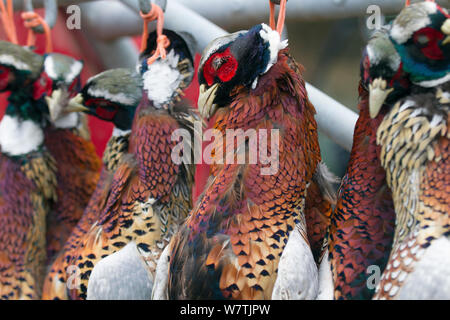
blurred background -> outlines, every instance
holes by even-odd
[[[373,12],[367,12],[369,6],[378,5],[381,21],[389,21],[400,11],[404,4],[404,0],[288,0],[286,26],[291,51],[295,57],[305,68],[305,79],[310,83],[347,107],[356,112],[360,57],[364,46],[373,30],[369,30],[366,22]],[[59,0],[58,16],[52,35],[55,51],[73,56],[84,61],[83,82],[94,74],[113,67],[133,67],[137,57],[140,40],[139,34],[142,28],[142,21],[137,14],[138,0],[109,0],[95,1]],[[268,0],[167,0],[166,27],[179,31],[195,28],[197,21],[184,14],[189,9],[206,18],[228,32],[232,32],[248,28],[257,23],[268,22],[269,10]],[[345,173],[349,152],[330,140],[325,134],[320,133],[320,140],[322,156],[327,164],[336,175],[342,177]],[[105,145],[111,133],[112,126],[100,120],[91,117],[90,124],[92,134],[98,153],[102,154]],[[22,1],[13,1],[17,11],[15,19],[21,44],[25,44],[27,33],[18,12],[22,9]],[[67,22],[78,9],[80,14],[80,29],[69,30]],[[197,194],[203,189],[203,184],[208,172],[206,166],[200,166],[198,175]],[[188,98],[196,103],[198,87],[195,79],[188,92]],[[0,95],[0,118],[6,105],[6,94]],[[44,38],[38,36],[36,52],[43,52]],[[213,28],[200,28],[198,32],[214,34]],[[35,8],[43,7],[43,0],[33,0]],[[448,7],[450,1],[438,1],[443,7]],[[200,41],[197,52],[201,52],[204,42]],[[2,29],[0,31],[0,39],[6,39]],[[37,12],[44,16],[46,12],[37,8]],[[150,24],[150,30],[154,30],[154,25]],[[332,123],[341,127],[342,123]],[[197,63],[201,55],[197,54]]]

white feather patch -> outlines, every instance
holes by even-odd
[[[450,299],[450,267],[450,239],[442,235],[441,238],[434,240],[429,247],[425,249],[419,261],[415,263],[413,271],[406,277],[406,273],[402,274],[402,278],[406,279],[403,285],[398,292],[395,298],[403,300],[426,300],[433,299],[446,300]]]
[[[65,82],[69,84],[70,83],[72,83],[75,78],[80,75],[81,72],[83,68],[83,63],[77,60],[76,59],[70,67],[70,72],[68,73],[67,74],[65,78]]]
[[[29,65],[26,64],[20,61],[15,59],[13,56],[5,54],[1,54],[3,55],[0,55],[0,62],[1,64],[10,65],[17,69],[17,70],[30,71]]]
[[[334,287],[331,269],[329,258],[328,249],[326,249],[325,253],[319,268],[319,292],[316,300],[334,300]]]
[[[136,100],[130,97],[129,97],[125,94],[123,92],[115,94],[112,93],[107,90],[101,89],[95,89],[91,87],[88,90],[88,94],[94,97],[100,97],[110,101],[119,103],[129,105],[133,104]]]
[[[154,286],[152,292],[152,300],[168,300],[168,289],[169,267],[169,244],[163,251],[158,261],[155,276]]]
[[[427,81],[423,81],[416,83],[419,85],[426,88],[429,88],[437,86],[447,82],[450,80],[450,73],[447,74],[447,75],[441,78]]]
[[[36,150],[41,146],[44,140],[44,135],[41,127],[31,120],[21,121],[16,118],[5,114],[0,124],[0,146],[2,152],[14,156],[23,155]]]
[[[371,64],[377,64],[383,59],[388,58],[386,57],[385,56],[386,52],[384,51],[374,49],[370,44],[367,47],[367,52],[369,59],[371,62]],[[398,70],[399,66],[400,66],[401,60],[400,56],[397,54],[393,55],[391,55],[388,60],[389,62],[389,66],[391,70]]]
[[[66,129],[73,128],[77,127],[79,124],[79,115],[76,113],[70,113],[61,117],[55,121],[53,123],[56,128]]]
[[[57,73],[54,66],[54,60],[52,56],[50,55],[51,56],[47,56],[44,62],[44,67],[45,71],[49,77],[53,79],[57,79],[58,77]]]
[[[414,33],[432,22],[428,16],[437,12],[437,7],[435,3],[429,2],[422,2],[414,4],[407,8],[402,11],[394,22],[390,34],[391,36],[397,43],[402,44],[406,42]],[[405,15],[410,14],[409,10],[416,10],[417,13],[421,13],[421,16],[416,14],[413,19],[407,19],[404,17],[402,17],[402,12]],[[398,23],[398,19],[402,19],[402,23]]]
[[[181,74],[177,68],[179,57],[173,49],[167,54],[166,59],[159,59],[149,66],[147,71],[143,75],[143,80],[144,88],[147,92],[149,100],[153,102],[156,107],[160,107],[169,101],[181,82],[183,78]]]
[[[114,254],[106,257],[98,262],[93,269],[88,283],[87,296],[88,300],[150,300],[153,283],[153,277],[149,271],[143,258],[139,252],[135,242],[131,242]]]
[[[268,64],[263,74],[267,72],[277,61],[279,51],[287,47],[288,45],[288,40],[281,41],[281,37],[277,31],[273,30],[266,24],[262,24],[262,29],[260,33],[261,38],[269,45],[270,59]]]
[[[298,226],[296,226],[289,236],[288,242],[282,253],[278,267],[278,273],[272,295],[272,300],[309,300],[316,299],[318,292],[318,271],[309,245],[303,237]]]
[[[117,137],[129,135],[131,132],[131,130],[122,130],[116,127],[113,128],[112,136]]]

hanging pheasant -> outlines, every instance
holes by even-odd
[[[78,221],[81,217],[95,188],[99,175],[100,163],[93,144],[90,140],[90,134],[87,124],[86,115],[70,112],[69,100],[77,94],[80,88],[80,73],[83,66],[82,62],[65,55],[52,53],[45,56],[44,65],[44,71],[34,87],[35,94],[45,93],[50,115],[49,125],[45,129],[45,144],[56,162],[58,187],[57,192],[58,199],[47,218],[47,254],[48,262],[52,263],[55,256],[61,250]]]
[[[5,299],[37,299],[41,296],[42,283],[45,272],[46,252],[46,217],[52,204],[57,199],[56,163],[44,145],[44,113],[46,106],[44,99],[34,100],[33,84],[40,76],[43,66],[43,58],[27,49],[11,43],[0,41],[0,91],[11,91],[6,112],[0,124],[0,292],[0,298]]]
[[[450,89],[448,80],[450,76],[450,20],[447,11],[430,1],[411,5],[405,8],[394,21],[390,32],[390,36],[401,58],[404,68],[414,85],[411,94],[388,109],[377,131],[377,142],[381,147],[380,160],[386,171],[386,180],[392,191],[396,215],[396,224],[393,248],[386,268],[377,289],[376,299],[450,299],[450,272],[448,266],[450,262],[450,200],[449,131]]]
[[[384,170],[379,160],[380,148],[376,143],[376,133],[385,111],[372,120],[369,113],[369,102],[379,110],[383,104],[391,105],[400,97],[404,96],[410,91],[410,83],[405,77],[400,58],[389,38],[389,28],[385,27],[373,35],[365,49],[361,63],[361,79],[359,87],[359,117],[356,124],[352,150],[347,170],[340,187],[337,206],[334,211],[327,239],[327,246],[319,272],[321,286],[319,299],[369,299],[373,296],[376,283],[372,283],[369,278],[375,272],[381,273],[385,268],[392,244],[395,220],[395,213],[391,192],[386,183]],[[371,99],[369,99],[369,87],[371,91]],[[378,270],[370,269],[374,267]]]
[[[142,97],[142,79],[135,71],[126,69],[113,69],[101,73],[89,79],[81,92],[69,102],[70,111],[84,111],[103,120],[112,122],[114,126],[113,133],[108,143],[103,156],[103,166],[97,186],[80,220],[74,229],[63,249],[53,264],[45,280],[43,295],[43,299],[68,299],[67,288],[76,285],[77,278],[70,281],[70,276],[76,275],[76,270],[72,266],[79,242],[86,234],[99,217],[101,208],[105,203],[113,175],[128,153],[129,137],[135,111]]]
[[[236,151],[226,149],[221,142],[215,141],[213,158],[218,161],[212,166],[210,179],[204,192],[186,222],[163,253],[158,268],[168,276],[166,283],[159,283],[154,298],[185,299],[312,299],[316,297],[318,284],[316,267],[307,238],[304,208],[307,187],[320,161],[320,154],[314,108],[308,100],[302,77],[297,71],[301,69],[288,53],[287,43],[280,40],[281,28],[276,31],[262,23],[250,29],[214,40],[204,52],[199,70],[200,93],[199,106],[204,117],[215,118],[214,128],[224,137],[227,130],[256,130],[256,136],[267,131],[267,147],[261,153],[268,152],[267,156],[274,155],[277,160],[274,170],[268,170],[271,164],[263,164],[260,159],[254,163],[236,164],[238,154],[244,154],[246,158],[261,151],[247,138],[240,141],[234,137]],[[279,26],[283,24],[283,19],[279,20]]]
[[[160,253],[180,223],[184,220],[192,206],[191,196],[195,168],[195,164],[176,164],[172,158],[172,151],[178,143],[171,138],[174,131],[180,129],[187,130],[193,138],[194,121],[200,121],[194,110],[180,96],[193,78],[193,59],[186,42],[175,32],[164,30],[163,34],[170,43],[166,48],[167,52],[166,58],[157,58],[152,64],[148,64],[148,58],[156,49],[157,32],[153,33],[148,37],[147,48],[142,55],[139,70],[143,79],[143,98],[136,112],[129,140],[129,156],[119,167],[114,175],[106,202],[102,208],[100,216],[89,232],[85,235],[78,246],[76,264],[80,269],[81,284],[79,290],[71,290],[72,297],[85,299],[91,290],[89,277],[94,267],[101,262],[102,270],[97,271],[97,279],[100,278],[104,292],[109,297],[118,299],[129,298],[128,293],[133,294],[133,288],[124,288],[119,293],[115,288],[113,275],[117,275],[116,270],[112,273],[110,268],[128,262],[127,256],[114,255],[125,260],[119,262],[111,256],[115,253],[121,253],[127,244],[134,245],[147,264],[150,275],[154,273]]]

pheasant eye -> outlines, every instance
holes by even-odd
[[[429,41],[429,40],[428,36],[424,35],[420,35],[416,37],[416,42],[421,45],[427,45]]]
[[[110,121],[114,118],[118,111],[117,107],[113,104],[112,104],[107,101],[103,100],[98,103],[96,110],[96,113],[99,118]]]
[[[226,58],[220,57],[216,57],[212,62],[212,67],[217,71],[226,60]]]

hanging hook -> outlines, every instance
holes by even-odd
[[[45,14],[45,21],[51,30],[53,28],[56,22],[57,16],[57,1],[55,0],[45,0],[44,2]],[[32,2],[32,0],[24,0],[24,11],[27,12],[34,12],[34,8]],[[34,27],[32,27],[32,28],[35,33],[44,33],[45,31],[43,26],[42,25],[38,25]]]
[[[141,12],[140,10],[140,15],[143,20],[143,28],[141,44],[141,52],[145,51],[147,46],[148,30],[148,23],[152,21],[157,20],[156,32],[157,32],[157,47],[153,56],[149,57],[147,61],[148,65],[152,64],[159,57],[165,60],[166,56],[166,48],[168,48],[170,44],[170,40],[163,33],[164,19],[164,15],[163,10],[160,6],[155,3],[153,4],[148,0],[141,0],[139,1]],[[164,6],[165,0],[163,4]]]
[[[140,11],[144,14],[148,14],[152,9],[152,2],[149,0],[139,0],[139,5]],[[167,0],[155,0],[154,3],[155,4],[159,6],[162,10],[164,13],[167,5]]]
[[[283,29],[285,21],[286,7],[287,0],[270,0],[270,26],[273,30],[277,29],[276,30],[280,35],[281,36]],[[280,9],[277,24],[275,22],[275,5],[280,5]]]
[[[139,0],[139,5],[140,11],[144,14],[148,14],[152,9],[152,5],[151,1],[147,0]]]
[[[51,35],[51,29],[56,22],[57,12],[57,5],[56,0],[45,0],[44,4],[45,10],[45,19],[35,12],[31,0],[24,0],[24,6],[25,12],[22,13],[21,17],[25,20],[24,23],[25,27],[29,28],[27,43],[28,46],[34,46],[36,40],[35,33],[44,33],[46,38],[46,52],[51,52],[53,49]]]

